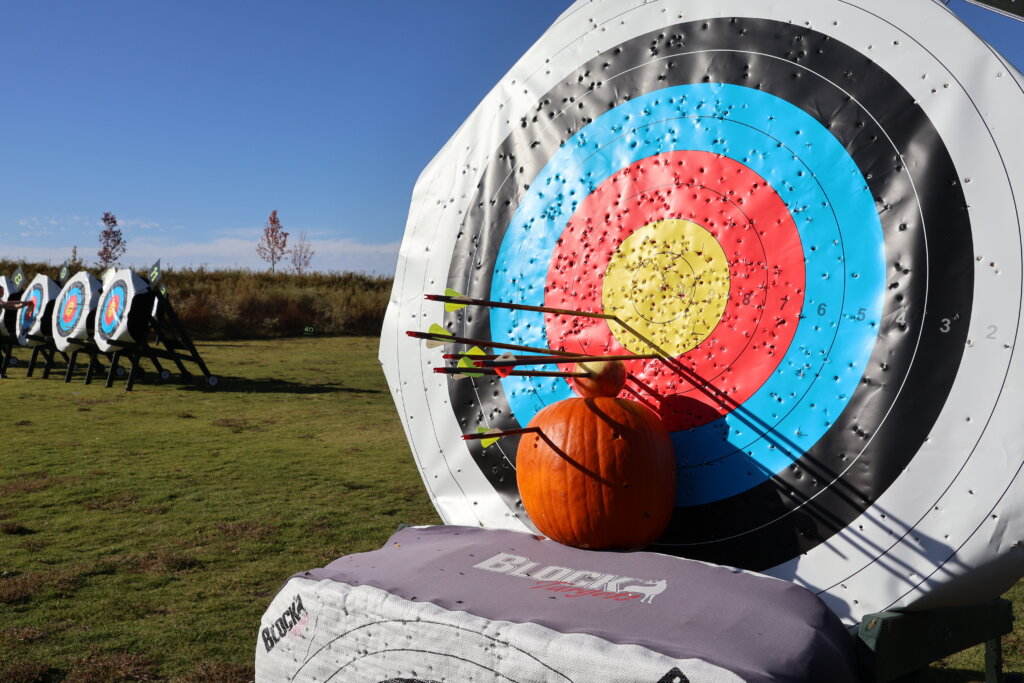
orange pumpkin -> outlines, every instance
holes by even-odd
[[[516,464],[519,493],[527,513],[540,532],[558,542],[575,547],[597,549],[610,548],[633,549],[645,547],[657,539],[669,523],[674,507],[676,473],[674,450],[668,432],[657,415],[641,404],[626,399],[596,397],[568,399],[549,405],[537,413],[529,425],[540,431],[525,434],[519,444]]]

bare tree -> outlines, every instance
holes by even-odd
[[[270,263],[272,272],[276,272],[276,264],[281,261],[288,252],[287,247],[288,233],[283,230],[277,215],[277,211],[273,210],[264,229],[263,234],[256,246],[256,250],[261,259]]]
[[[77,245],[73,245],[70,256],[67,262],[69,268],[72,273],[77,273],[85,268],[85,264],[83,260],[79,255],[77,249]]]
[[[114,264],[126,251],[126,244],[122,232],[119,228],[115,215],[106,211],[101,218],[105,227],[101,232],[99,238],[101,247],[98,253],[100,268],[107,268]]]
[[[306,232],[302,232],[292,248],[290,249],[289,254],[292,267],[297,274],[301,275],[307,272],[310,268],[311,260],[315,252],[312,247],[308,239]]]

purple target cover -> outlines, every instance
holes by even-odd
[[[571,548],[534,535],[517,532],[453,526],[409,527],[395,533],[380,550],[343,557],[322,568],[296,574],[291,579],[377,588],[412,603],[426,604],[496,622],[532,623],[562,634],[587,634],[613,644],[638,646],[676,660],[701,660],[731,672],[746,681],[855,681],[854,642],[839,620],[814,594],[792,583],[741,570],[647,552],[602,552]],[[270,652],[274,634],[264,645]],[[294,590],[286,584],[282,595]]]

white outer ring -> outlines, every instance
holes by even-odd
[[[43,296],[40,310],[36,313],[32,322],[27,329],[22,329],[21,320],[21,314],[24,309],[11,312],[17,314],[15,331],[17,343],[23,347],[33,348],[44,343],[28,339],[29,335],[36,336],[40,335],[43,326],[45,309],[56,297],[60,288],[50,277],[42,273],[37,273],[35,277],[27,284],[22,292],[22,299],[38,284],[42,287]]]
[[[119,269],[104,279],[104,288],[97,300],[97,307],[102,306],[104,298],[109,287],[119,280],[124,280],[126,284],[126,297],[124,313],[117,325],[106,340],[100,335],[100,318],[102,311],[98,310],[94,333],[94,340],[101,351],[105,352],[118,350],[118,346],[109,342],[114,341],[129,343],[137,342],[129,332],[129,321],[133,305],[137,296],[148,291],[148,286],[142,278],[129,269]],[[145,314],[149,315],[148,309]]]
[[[97,278],[87,271],[81,271],[67,280],[57,297],[54,311],[53,336],[55,345],[58,350],[65,351],[72,346],[71,340],[80,339],[88,339],[87,324],[89,314],[96,310],[101,290],[101,283]],[[85,293],[83,304],[83,311],[75,325],[66,337],[57,332],[57,322],[60,312],[56,307],[63,301],[65,296],[76,283],[81,284]]]

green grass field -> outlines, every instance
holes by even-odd
[[[257,627],[268,603],[291,573],[323,565],[341,555],[378,548],[399,523],[439,523],[419,479],[376,358],[376,338],[299,338],[286,340],[204,343],[199,348],[212,371],[224,379],[217,389],[141,380],[132,393],[76,380],[26,378],[24,364],[0,382],[2,411],[0,469],[0,681],[7,683],[43,681],[251,681]],[[982,652],[978,648],[941,663],[932,679],[951,682],[982,681]],[[1024,672],[1021,627],[1005,640],[1007,671]],[[1011,594],[1018,613],[1024,613],[1024,592],[1020,583]]]

